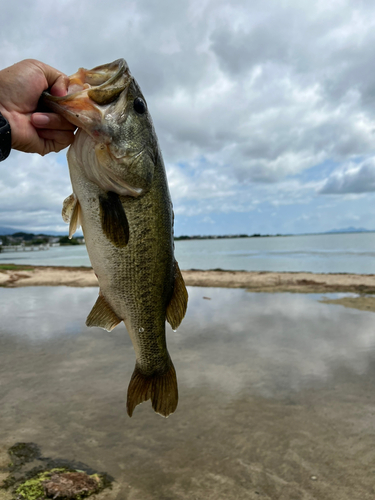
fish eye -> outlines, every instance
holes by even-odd
[[[142,98],[138,97],[134,100],[133,104],[134,110],[139,114],[144,114],[146,110],[146,105]]]

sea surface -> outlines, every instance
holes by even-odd
[[[204,270],[215,269],[257,271],[342,273],[375,274],[375,233],[350,233],[346,234],[330,234],[272,237],[175,241],[175,253],[181,269],[200,269]],[[11,252],[0,253],[0,263],[7,263],[62,266],[91,266],[85,246],[73,246],[52,248],[45,251]]]

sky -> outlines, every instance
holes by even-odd
[[[146,97],[162,151],[175,213],[175,235],[254,234],[295,234],[320,232],[349,227],[375,229],[375,4],[369,0],[307,0],[230,0],[135,0],[73,0],[8,2],[1,0],[2,21],[0,33],[0,67],[4,68],[25,58],[38,59],[71,75],[80,67],[90,68],[124,57]],[[65,235],[67,228],[61,218],[62,201],[71,191],[65,151],[44,157],[12,151],[10,158],[0,164],[0,225],[36,232],[58,231]]]

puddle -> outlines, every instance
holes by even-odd
[[[180,401],[176,413],[166,420],[153,413],[149,402],[137,407],[131,420],[125,412],[126,391],[134,366],[134,353],[124,325],[110,332],[85,327],[85,319],[96,299],[97,290],[59,287],[0,289],[1,324],[0,329],[0,447],[9,447],[18,442],[35,442],[46,456],[84,463],[93,469],[109,473],[117,486],[106,495],[109,500],[144,499],[281,499],[300,498],[365,499],[374,494],[375,426],[375,333],[373,313],[320,302],[322,295],[277,294],[259,294],[230,289],[189,288],[190,300],[187,317],[175,334],[168,326],[168,346],[178,374]],[[335,299],[332,293],[322,298]]]

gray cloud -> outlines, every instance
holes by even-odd
[[[362,193],[375,192],[375,159],[372,158],[359,164],[352,164],[346,167],[337,169],[328,177],[320,191],[321,194],[333,194]]]

